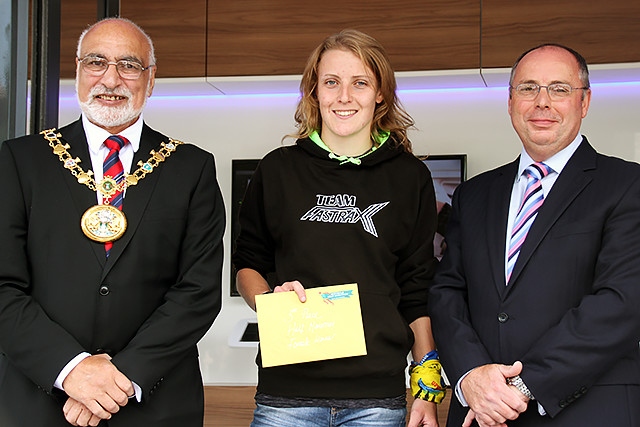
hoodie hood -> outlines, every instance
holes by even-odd
[[[379,145],[375,146],[369,151],[359,156],[354,157],[335,155],[322,141],[318,133],[314,132],[308,137],[299,139],[295,142],[300,148],[314,157],[327,161],[341,167],[364,167],[376,165],[389,159],[396,157],[405,151],[402,145],[396,143],[392,136],[382,139]]]

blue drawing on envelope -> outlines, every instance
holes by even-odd
[[[333,300],[346,299],[353,297],[353,290],[342,290],[344,291],[328,292],[320,292],[321,297],[325,303],[329,304],[333,304]]]

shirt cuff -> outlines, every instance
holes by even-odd
[[[464,374],[458,381],[455,386],[455,394],[458,400],[463,407],[469,407],[469,406],[465,398],[461,389],[461,384],[462,380],[473,370],[470,370]]]
[[[537,403],[538,409],[538,413],[542,416],[543,416],[547,415],[546,411],[542,405],[538,402]]]
[[[88,357],[92,354],[85,352],[79,354],[75,357],[69,362],[65,366],[60,372],[54,384],[54,387],[64,391],[64,389],[62,385],[64,381],[70,372],[82,361]]]
[[[141,402],[142,396],[142,390],[140,386],[134,382],[132,380],[132,384],[134,388],[134,396],[131,396],[130,399],[133,399],[135,396],[136,401],[139,403]]]

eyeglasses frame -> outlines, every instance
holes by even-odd
[[[106,61],[106,59],[98,56],[94,56],[88,55],[81,59],[77,57],[76,58],[81,65],[83,70],[96,77],[100,77],[104,75],[108,71],[109,66],[113,65],[116,69],[116,71],[120,77],[126,80],[135,80],[139,79],[144,71],[146,71],[155,66],[155,64],[151,64],[145,68],[140,62],[123,59],[116,61]],[[133,78],[123,76],[120,72],[117,65],[121,62],[125,62],[140,65],[141,68],[140,73],[137,77]],[[83,62],[90,58],[102,60],[105,60],[107,66],[101,74],[93,74],[92,72],[88,72],[84,67],[87,65]]]
[[[514,91],[516,96],[519,96],[524,99],[535,99],[539,95],[542,88],[545,88],[549,97],[553,99],[565,99],[569,97],[574,91],[579,90],[587,90],[591,87],[574,87],[567,83],[554,83],[547,85],[540,85],[536,83],[521,83],[515,86],[509,85],[510,90]],[[552,95],[549,91],[549,86],[561,85],[569,87],[571,90],[566,97],[557,97],[557,95]],[[530,98],[523,97],[523,94],[518,92],[517,87],[522,85],[534,85],[538,88],[535,94]]]

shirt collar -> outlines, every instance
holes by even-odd
[[[89,148],[92,154],[97,154],[101,148],[103,143],[111,134],[111,133],[89,121],[89,120],[83,112],[82,117],[82,121]],[[143,119],[141,114],[136,122],[118,134],[128,139],[134,152],[137,152],[139,148],[143,124]]]
[[[559,175],[583,140],[583,137],[579,132],[575,139],[565,148],[544,161],[545,164],[550,167]],[[518,173],[515,180],[517,180],[521,177],[525,169],[530,165],[535,162],[529,155],[523,147],[521,152]]]

